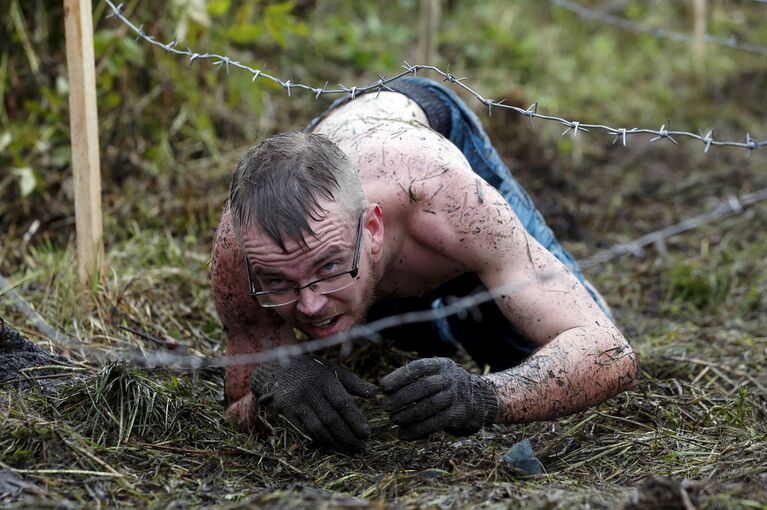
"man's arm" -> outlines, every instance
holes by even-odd
[[[226,354],[230,356],[260,352],[296,341],[292,331],[277,314],[254,303],[248,294],[244,254],[239,243],[234,236],[229,209],[224,212],[218,228],[213,247],[211,274],[213,297],[219,318],[223,326],[226,342]],[[250,390],[250,377],[257,364],[236,364],[225,367],[225,393],[228,404],[227,409],[227,419],[234,424],[246,429],[257,425],[258,405]]]
[[[410,229],[420,242],[441,255],[453,259],[479,276],[488,289],[508,287],[496,300],[504,315],[528,338],[541,347],[520,366],[484,377],[494,385],[499,401],[496,421],[508,423],[549,419],[579,411],[603,401],[633,386],[638,376],[638,360],[626,339],[593,300],[581,283],[547,250],[528,234],[507,202],[496,190],[477,177],[457,149],[444,148],[430,165],[443,170],[442,179],[423,179],[417,192],[419,196],[431,198],[414,212]],[[424,148],[414,147],[421,155]]]
[[[495,385],[500,406],[495,422],[502,423],[517,423],[551,419],[583,410],[600,403],[635,385],[639,367],[635,353],[615,327],[577,327],[560,334],[533,354],[519,366],[485,377]]]
[[[499,239],[510,228],[514,235],[497,247],[480,244],[476,255],[479,259],[478,274],[486,286],[491,289],[523,282],[520,289],[500,295],[496,300],[499,307],[521,332],[541,347],[519,366],[486,377],[496,386],[500,407],[495,421],[511,423],[550,419],[570,414],[600,403],[635,385],[638,374],[638,360],[627,340],[591,297],[581,283],[566,269],[564,265],[525,231],[509,207],[503,214],[507,221],[486,227]],[[507,209],[496,205],[496,211]]]

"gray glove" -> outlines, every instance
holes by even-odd
[[[330,362],[306,355],[302,355],[283,362],[277,361],[263,363],[254,370],[251,381],[251,388],[259,403],[272,416],[282,416],[314,440],[317,445],[344,452],[358,452],[363,450],[370,431],[366,418],[350,395],[368,398],[374,394],[375,386],[361,379],[353,373]]]
[[[391,421],[400,426],[399,435],[401,439],[409,440],[423,438],[435,432],[442,430],[458,436],[468,435],[476,432],[486,425],[493,423],[498,411],[498,400],[492,383],[477,375],[471,374],[459,366],[449,358],[430,358],[416,360],[394,371],[382,379],[381,388],[385,396],[384,408],[390,415]]]

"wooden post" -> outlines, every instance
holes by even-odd
[[[437,65],[436,59],[437,55],[437,34],[439,27],[441,12],[440,0],[420,0],[419,23],[418,64],[425,65]]]
[[[692,0],[693,34],[693,44],[692,49],[696,65],[701,66],[704,64],[705,43],[707,11],[706,0]]]
[[[76,229],[79,280],[83,289],[87,290],[94,273],[99,271],[99,265],[103,257],[100,164],[99,157],[98,124],[96,99],[92,12],[91,0],[64,0],[67,63],[69,80],[70,125],[75,199]]]

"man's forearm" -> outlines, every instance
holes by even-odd
[[[563,332],[536,352],[522,364],[511,369],[485,376],[495,385],[499,401],[498,423],[517,423],[551,419],[570,414],[600,403],[635,385],[638,375],[638,362],[635,354],[622,335],[614,327],[596,327],[592,328],[576,328]]]

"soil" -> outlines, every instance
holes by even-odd
[[[57,374],[56,366],[66,366],[71,364],[64,357],[47,352],[25,338],[15,329],[0,319],[0,387],[7,385],[17,389],[24,390],[36,385],[50,386],[52,382],[41,377]],[[46,367],[46,369],[34,371],[34,374],[25,373],[24,369],[31,369],[36,367]]]

